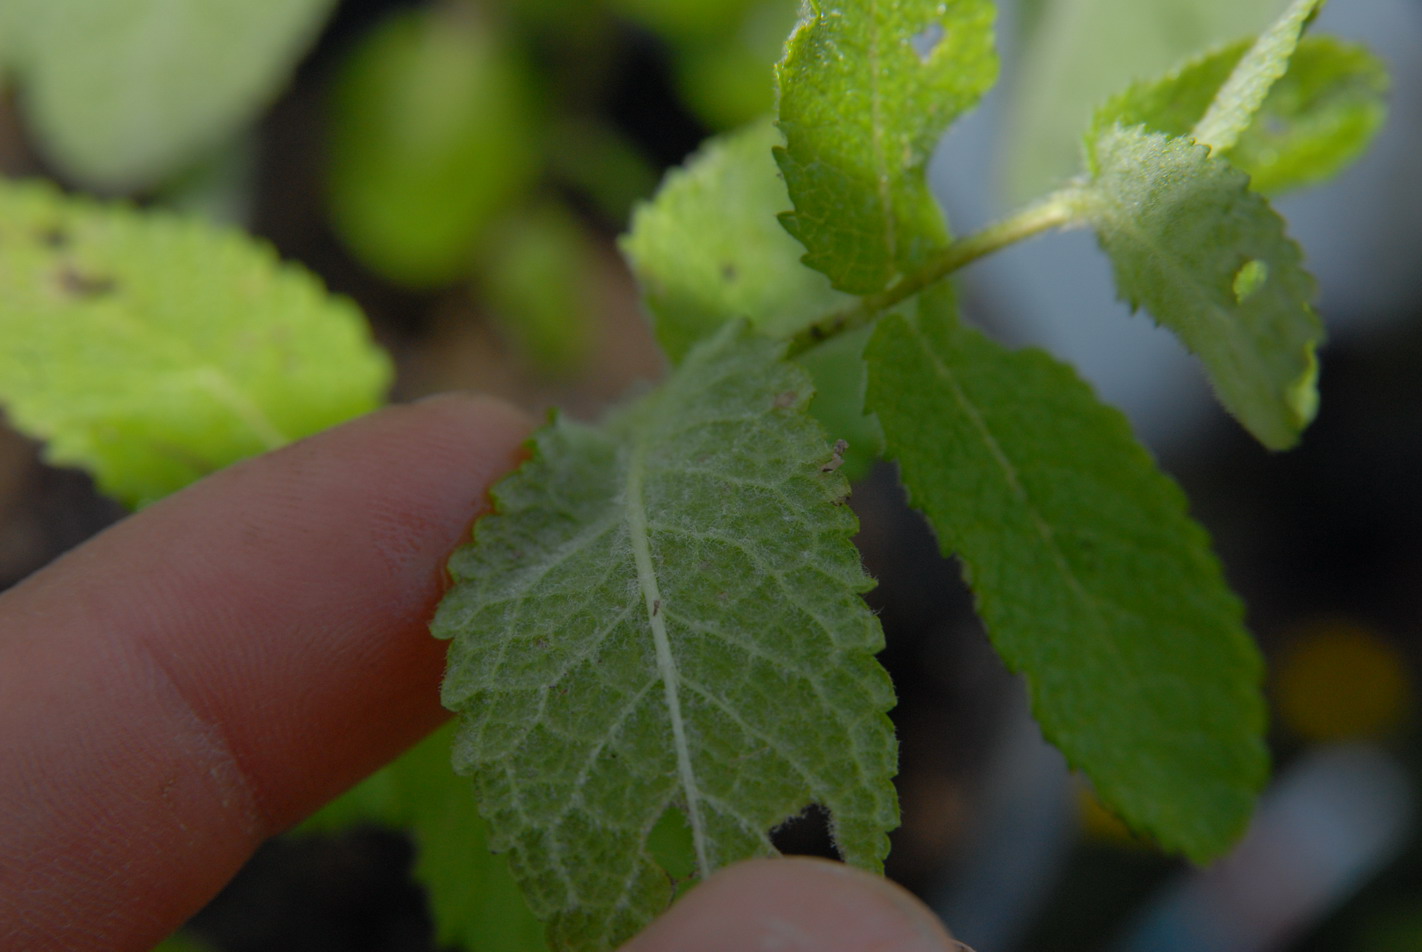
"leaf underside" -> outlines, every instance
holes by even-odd
[[[49,461],[88,469],[103,491],[132,506],[155,500],[222,466],[333,425],[379,406],[392,372],[387,359],[372,343],[362,315],[349,301],[330,296],[311,273],[279,261],[272,249],[236,232],[178,216],[65,197],[47,184],[0,182],[0,398],[13,425],[46,444]]]
[[[676,886],[648,848],[648,839],[667,815],[689,828],[700,876],[739,859],[773,852],[768,831],[815,803],[830,813],[836,844],[846,862],[877,870],[898,817],[891,782],[897,751],[888,718],[893,690],[872,656],[882,644],[881,629],[858,595],[869,586],[850,540],[856,520],[841,503],[848,487],[840,473],[823,471],[830,455],[822,430],[803,412],[811,390],[802,370],[778,360],[784,345],[760,339],[733,323],[693,350],[666,384],[595,429],[560,417],[534,437],[532,460],[496,489],[497,513],[478,522],[474,541],[450,562],[456,584],[437,612],[433,632],[453,641],[442,698],[463,716],[455,752],[456,768],[473,776],[480,805],[537,914],[550,922],[550,942],[560,949],[607,949],[624,940],[666,907]]]
[[[1127,823],[1200,861],[1220,854],[1243,828],[1267,771],[1260,659],[1242,625],[1242,608],[1224,582],[1204,531],[1187,517],[1183,493],[1156,469],[1119,412],[1102,405],[1070,369],[1037,350],[1010,352],[958,322],[950,292],[941,288],[924,295],[917,315],[884,318],[869,347],[869,407],[878,414],[914,506],[928,517],[946,554],[958,554],[993,642],[1010,667],[1026,675],[1036,717],[1047,735]]]

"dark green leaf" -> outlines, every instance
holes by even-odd
[[[878,414],[914,506],[928,517],[945,552],[958,554],[993,642],[1010,667],[1025,675],[1041,728],[1123,819],[1168,847],[1202,861],[1220,854],[1242,830],[1267,772],[1260,659],[1242,626],[1242,607],[1226,587],[1203,530],[1188,518],[1182,492],[1157,470],[1118,412],[1102,405],[1070,369],[1037,350],[1010,352],[958,322],[950,293],[941,288],[924,295],[917,316],[884,318],[869,347],[869,407]]]

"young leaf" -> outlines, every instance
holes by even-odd
[[[158,0],[5,0],[15,6],[10,23],[23,26],[10,53],[19,74],[25,115],[45,152],[69,174],[98,188],[125,190],[147,185],[220,144],[256,114],[282,85],[328,15],[333,0],[217,0],[175,4]]]
[[[1290,447],[1316,411],[1316,349],[1324,331],[1310,305],[1315,283],[1302,266],[1302,251],[1284,233],[1284,224],[1264,199],[1249,190],[1247,177],[1200,145],[1142,130],[1114,127],[1101,131],[1088,146],[1094,179],[1078,193],[1079,212],[1094,228],[1113,265],[1119,294],[1134,307],[1143,306],[1162,324],[1175,332],[1202,361],[1221,402],[1262,444],[1275,449]]]
[[[1363,154],[1384,119],[1387,75],[1384,65],[1366,49],[1327,37],[1304,37],[1290,61],[1288,72],[1275,83],[1252,122],[1231,148],[1219,151],[1232,165],[1249,175],[1252,190],[1271,195],[1326,180]],[[1174,136],[1188,136],[1251,44],[1247,40],[1214,51],[1157,80],[1135,84],[1099,108],[1093,124],[1096,134],[1112,125],[1145,125],[1152,131]]]
[[[995,79],[997,66],[992,40],[993,5],[987,0],[899,0],[892,2],[849,0],[829,6],[818,0],[808,0],[807,15],[792,35],[776,72],[780,90],[779,124],[787,145],[775,152],[795,209],[782,217],[785,227],[806,247],[805,264],[828,275],[836,288],[859,295],[877,292],[945,241],[944,223],[925,180],[924,168],[933,148],[952,121],[974,105]]]
[[[1285,74],[1303,31],[1322,7],[1324,0],[1294,0],[1283,14],[1263,32],[1239,61],[1229,77],[1219,89],[1205,114],[1195,126],[1191,136],[1197,141],[1219,151],[1230,149],[1253,120],[1275,82]]]
[[[817,425],[803,412],[811,390],[803,371],[778,359],[784,348],[732,323],[694,349],[664,385],[595,429],[560,417],[536,435],[531,461],[496,489],[497,513],[477,523],[474,543],[456,553],[449,566],[457,582],[436,613],[434,633],[453,640],[442,699],[462,714],[455,767],[472,775],[495,849],[506,850],[535,912],[550,921],[550,939],[557,949],[607,949],[631,935],[670,902],[675,884],[647,846],[652,831],[685,824],[691,831],[699,876],[735,860],[773,852],[767,832],[813,803],[829,811],[838,851],[851,864],[878,869],[897,815],[890,777],[896,768],[889,681],[872,657],[883,641],[877,622],[857,594],[869,586],[850,540],[857,523],[841,502],[848,488]]]
[[[348,58],[334,90],[330,128],[329,198],[334,222],[342,238],[370,268],[394,282],[413,287],[433,287],[459,280],[474,270],[476,246],[494,219],[522,196],[537,173],[533,83],[523,63],[505,49],[495,28],[463,7],[401,11],[369,33]]]
[[[1284,77],[1275,84],[1253,123],[1225,155],[1232,164],[1249,174],[1253,190],[1270,195],[1328,180],[1364,154],[1385,120],[1388,76],[1384,63],[1364,48],[1326,37],[1309,37],[1300,44]]]
[[[1053,0],[1039,4],[1041,12],[1029,19],[1016,58],[1018,68],[1009,95],[1003,174],[1015,204],[1027,202],[1079,172],[1081,130],[1086,128],[1097,105],[1136,78],[1158,74],[1203,49],[1257,33],[1268,24],[1281,0]]]
[[[638,207],[621,245],[643,289],[659,342],[673,360],[680,360],[694,344],[734,318],[744,318],[770,336],[789,336],[817,317],[852,300],[832,289],[824,276],[799,265],[802,248],[777,222],[776,213],[790,204],[770,151],[781,138],[768,120],[708,141],[684,166],[669,173],[653,200]]]
[[[389,361],[371,344],[363,318],[350,302],[329,296],[311,274],[280,262],[270,249],[240,234],[175,216],[65,197],[48,185],[0,181],[0,386],[0,400],[15,427],[47,444],[49,461],[89,469],[102,490],[133,506],[156,499],[217,468],[368,411],[379,404],[390,377]]]
[[[1011,668],[1026,675],[1036,716],[1044,731],[1123,819],[1168,847],[1202,861],[1219,854],[1243,828],[1266,773],[1260,660],[1242,625],[1242,607],[1226,587],[1203,530],[1188,518],[1182,492],[1154,466],[1118,412],[1101,404],[1071,370],[1038,350],[1010,352],[958,322],[951,296],[940,287],[924,294],[917,316],[883,318],[869,347],[869,407],[878,413],[913,504],[929,518],[945,553],[958,553],[994,645]]]
[[[358,824],[376,824],[410,831],[415,845],[414,877],[426,890],[439,945],[475,952],[544,952],[543,927],[526,906],[504,858],[488,851],[486,826],[472,803],[470,781],[451,772],[448,757],[453,735],[452,725],[440,730],[330,804],[302,825],[301,832],[336,832]]]

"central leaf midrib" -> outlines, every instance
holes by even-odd
[[[667,631],[657,572],[651,556],[647,515],[643,491],[643,482],[646,466],[647,443],[644,438],[634,441],[627,465],[625,492],[626,522],[640,589],[653,642],[658,675],[663,684],[665,703],[671,728],[679,782],[686,802],[686,817],[692,833],[699,874],[703,878],[712,872],[705,823],[701,815],[700,802],[702,798],[692,762],[679,695],[681,680]]]

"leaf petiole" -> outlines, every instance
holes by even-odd
[[[917,270],[904,276],[883,291],[864,296],[852,305],[832,312],[812,323],[791,338],[787,356],[795,357],[840,334],[849,332],[872,322],[880,315],[969,264],[994,252],[1047,231],[1070,226],[1080,220],[1083,183],[1073,182],[1018,212],[948,245],[934,254]]]

